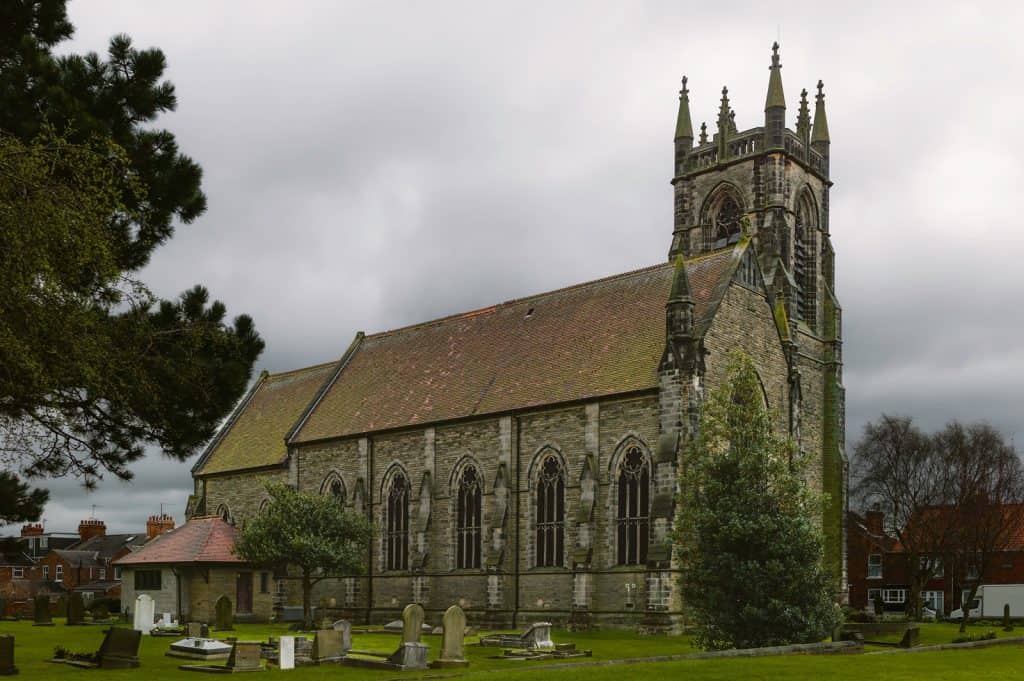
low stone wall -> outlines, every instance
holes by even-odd
[[[959,643],[942,644],[906,649],[900,649],[896,648],[866,653],[871,655],[884,654],[928,652],[946,650],[952,650],[982,648],[1004,645],[1024,645],[1024,636],[1018,636],[999,639],[992,639]]]

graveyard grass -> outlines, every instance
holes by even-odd
[[[548,661],[513,661],[493,659],[502,649],[478,647],[474,636],[466,639],[465,653],[471,667],[464,669],[399,672],[327,665],[282,672],[275,668],[258,678],[285,676],[299,681],[303,679],[342,678],[354,681],[404,678],[474,676],[481,679],[535,679],[542,673],[545,681],[584,679],[588,681],[679,678],[700,680],[745,678],[766,680],[802,678],[831,679],[926,679],[930,681],[1012,678],[1020,672],[1023,647],[1012,645],[984,649],[881,655],[806,656],[698,660],[543,670]],[[62,618],[55,618],[55,627],[33,627],[30,621],[0,622],[0,632],[16,635],[15,658],[22,679],[141,679],[159,681],[166,679],[204,679],[207,675],[178,671],[178,665],[190,662],[163,655],[175,638],[143,636],[140,651],[141,668],[125,670],[85,670],[45,662],[58,644],[74,652],[94,652],[99,648],[105,627],[100,625],[66,626]],[[593,658],[576,658],[572,662],[693,653],[689,637],[641,637],[628,632],[569,633],[555,630],[552,638],[557,642],[574,641],[579,649],[593,649]],[[393,634],[365,634],[356,629],[353,633],[353,647],[357,650],[393,651],[402,638]],[[233,635],[242,640],[264,640],[269,636],[288,635],[285,625],[237,625],[234,632],[220,632],[219,636]],[[922,625],[922,645],[949,642],[957,636],[955,624]],[[978,635],[994,630],[999,637],[1023,635],[1024,627],[1009,633],[996,627],[970,627],[969,634]],[[438,658],[442,637],[430,635],[421,639],[430,646],[430,660]],[[507,670],[502,674],[480,673],[489,670]]]

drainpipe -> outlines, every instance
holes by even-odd
[[[518,630],[518,618],[520,606],[520,561],[521,555],[520,551],[521,519],[521,504],[520,500],[521,492],[521,446],[520,442],[521,420],[514,416],[516,424],[516,439],[515,443],[516,469],[515,518],[516,527],[515,532],[514,573],[514,603],[512,628]]]

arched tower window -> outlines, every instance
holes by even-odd
[[[796,315],[798,320],[803,321],[813,329],[816,324],[817,295],[817,270],[815,258],[815,234],[816,230],[812,204],[805,196],[798,204],[794,234],[794,277],[797,287]]]
[[[742,231],[741,225],[742,209],[736,200],[731,196],[726,195],[718,204],[712,216],[712,238],[709,247],[713,249],[721,248],[739,241]]]
[[[409,484],[403,473],[397,471],[392,479],[387,498],[386,539],[386,570],[408,570],[408,550]]]
[[[561,566],[563,562],[564,548],[565,505],[564,496],[565,487],[564,474],[560,461],[554,453],[549,453],[540,461],[536,490],[536,535],[535,539],[536,553],[536,566],[541,567]]]
[[[631,445],[622,457],[618,473],[618,498],[616,522],[617,530],[617,563],[621,565],[633,565],[646,563],[649,538],[650,495],[650,466],[647,458],[639,446]]]
[[[345,506],[347,499],[347,491],[343,481],[336,473],[332,473],[323,482],[321,488],[321,494],[328,494],[333,497],[339,506]]]
[[[456,568],[479,568],[481,564],[481,488],[478,474],[475,466],[467,465],[463,471],[459,483],[457,495],[456,542]]]

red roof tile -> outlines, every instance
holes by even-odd
[[[610,395],[657,388],[657,369],[665,346],[665,309],[672,283],[673,263],[664,264],[364,338],[293,438],[296,443]],[[719,285],[741,248],[730,248],[688,261],[686,267],[698,324],[706,324],[724,287]]]
[[[238,530],[218,516],[205,516],[193,518],[183,525],[157,537],[145,544],[141,549],[115,560],[113,564],[120,567],[151,564],[167,565],[172,564],[242,563],[246,562],[233,553]]]

